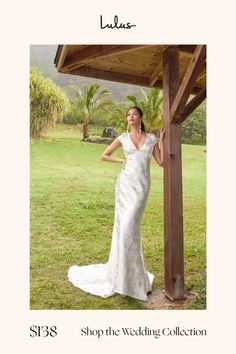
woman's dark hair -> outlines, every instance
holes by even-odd
[[[136,106],[132,106],[134,107],[130,107],[127,112],[126,115],[127,116],[130,109],[136,109],[139,113],[141,117],[142,118],[143,116],[143,111],[141,110],[142,109]],[[141,119],[141,131],[145,132],[145,125],[142,119]]]

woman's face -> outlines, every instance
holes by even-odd
[[[129,125],[132,126],[139,126],[141,121],[141,117],[137,109],[133,108],[129,109],[129,110],[127,114],[127,120]]]

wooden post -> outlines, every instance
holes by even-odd
[[[165,161],[164,168],[164,243],[165,281],[165,295],[171,300],[184,298],[184,261],[183,238],[183,220],[182,185],[181,143],[181,123],[171,124],[171,117],[170,113],[172,104],[174,100],[179,87],[179,51],[177,46],[170,46],[163,52],[163,81],[164,111],[164,127],[165,131],[164,148],[164,157]]]

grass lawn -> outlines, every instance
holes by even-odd
[[[31,273],[30,282],[30,308],[42,310],[91,309],[148,309],[144,302],[117,294],[105,299],[91,295],[73,286],[67,279],[68,267],[74,264],[81,265],[107,262],[110,250],[114,213],[114,187],[116,179],[121,169],[121,164],[110,163],[99,160],[105,145],[82,142],[78,127],[60,125],[48,133],[48,139],[31,140],[31,210],[30,269]],[[206,309],[206,181],[205,177],[206,163],[205,146],[193,145],[182,145],[183,167],[184,234],[185,270],[185,288],[198,293],[200,297],[186,309]],[[155,275],[153,286],[153,290],[164,287],[163,222],[163,170],[152,159],[151,168],[151,174],[152,184],[142,223],[143,247],[146,268]],[[121,148],[113,156],[124,156]]]

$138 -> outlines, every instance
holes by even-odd
[[[50,326],[52,327],[46,326],[42,326],[32,325],[30,328],[30,336],[33,337],[46,337],[50,336],[51,337],[55,337],[57,334],[57,327],[55,326]]]

